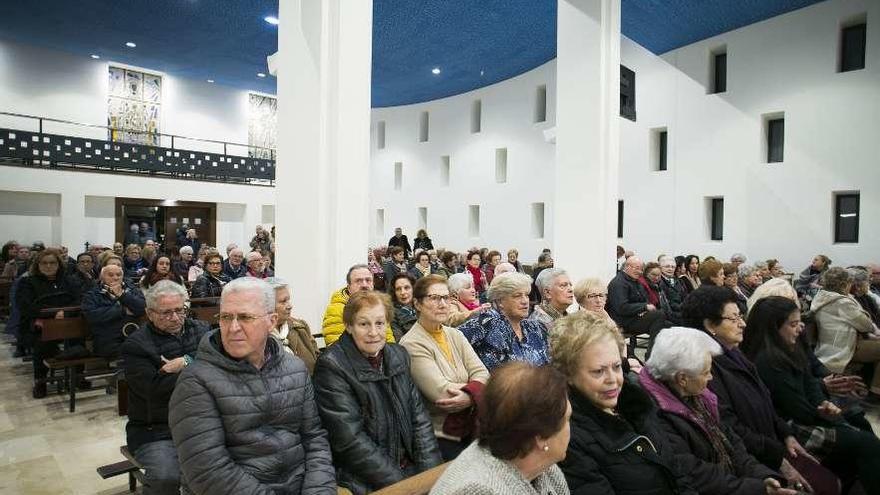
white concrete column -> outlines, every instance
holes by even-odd
[[[309,322],[314,332],[319,330],[321,318],[331,292],[345,284],[344,276],[351,265],[366,262],[368,239],[369,152],[372,27],[372,0],[284,0],[280,3],[279,50],[274,62],[278,79],[278,137],[276,183],[276,274],[290,280],[295,312]]]
[[[61,195],[59,231],[58,234],[60,244],[67,246],[69,251],[69,255],[74,257],[79,253],[84,251],[84,244],[86,240],[85,209],[85,195],[81,192],[66,192]],[[89,242],[101,242],[98,240],[93,240]]]
[[[616,235],[616,204],[618,193],[619,135],[620,0],[558,0],[555,194],[553,204],[553,245],[555,266],[568,270],[574,281],[591,275],[609,280],[614,274]]]

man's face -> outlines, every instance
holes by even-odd
[[[148,224],[144,222],[142,222],[139,226],[140,233],[141,232],[146,232],[148,229]]]
[[[627,262],[625,266],[625,271],[627,275],[634,279],[638,279],[641,274],[643,270],[643,266],[642,262],[638,258],[634,259],[631,257]]]
[[[231,292],[221,299],[220,315],[236,315],[235,320],[220,318],[220,326],[221,340],[225,351],[232,357],[236,359],[245,359],[251,362],[256,362],[255,357],[262,357],[264,352],[269,332],[275,325],[278,316],[273,312],[267,313],[261,300],[261,294],[255,290]]]
[[[395,231],[395,235],[396,237],[400,237],[402,234],[402,229],[398,228],[396,228]]]
[[[262,272],[264,267],[261,255],[256,257],[249,257],[247,264],[248,268],[252,271],[257,273]]]
[[[68,256],[68,248],[65,246],[61,246],[60,250],[62,255],[62,257],[66,259]]]
[[[373,290],[373,279],[372,272],[366,268],[358,268],[351,272],[349,277],[350,281],[348,285],[348,290],[349,294],[353,294],[357,292]]]
[[[404,260],[404,253],[401,251],[396,253],[392,256],[394,261],[397,263],[402,263]]]
[[[24,246],[20,246],[17,252],[17,256],[18,260],[24,261],[28,260],[28,259],[30,255],[30,250],[29,248]]]
[[[661,262],[661,271],[664,277],[668,278],[672,278],[674,275],[676,265],[674,260],[666,259]]]
[[[243,254],[241,250],[235,249],[230,253],[229,257],[229,261],[231,266],[236,267],[240,266],[243,260]]]
[[[151,240],[147,240],[145,243],[145,247],[151,247],[155,248],[156,244],[155,241]]]
[[[77,261],[77,269],[82,273],[91,275],[94,267],[94,261],[90,255],[80,255]]]
[[[178,333],[182,327],[184,322],[186,309],[184,296],[176,295],[162,295],[157,300],[154,308],[148,308],[147,313],[148,317],[154,328],[165,333],[174,334]]]

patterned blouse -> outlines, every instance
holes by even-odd
[[[533,320],[523,319],[520,324],[523,335],[522,341],[517,338],[511,325],[506,318],[497,309],[492,308],[470,319],[458,327],[468,340],[477,354],[490,372],[499,366],[513,360],[524,361],[539,367],[549,363],[548,351],[547,330],[543,323]]]

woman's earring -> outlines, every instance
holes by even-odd
[[[544,445],[543,447],[543,451],[549,451],[549,447],[548,445]]]

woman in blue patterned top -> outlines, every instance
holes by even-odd
[[[536,366],[541,366],[549,362],[548,353],[547,328],[537,320],[527,320],[529,309],[529,296],[531,289],[531,277],[522,273],[508,272],[494,278],[488,290],[488,298],[493,307],[460,325],[459,329],[467,338],[478,355],[490,372],[499,366],[511,361],[524,361]]]

